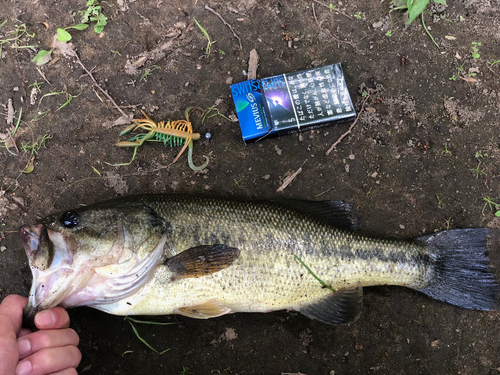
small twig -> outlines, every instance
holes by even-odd
[[[142,56],[140,57],[133,63],[132,64],[134,68],[139,68],[143,66],[147,60],[152,59],[162,58],[166,56],[166,51],[171,48],[174,44],[175,39],[179,38],[177,36],[170,39],[158,48],[154,49],[155,50],[144,52],[146,53],[141,54]]]
[[[280,192],[284,190],[302,171],[303,164],[304,165],[307,161],[309,159],[306,159],[298,170],[296,171],[290,176],[286,178],[285,179],[283,183],[277,190],[277,192]]]
[[[321,193],[318,194],[314,197],[316,198],[324,194],[325,194],[330,191],[334,189],[335,188],[337,187],[335,186],[332,187],[326,190]]]
[[[349,134],[350,134],[353,128],[357,122],[360,116],[364,109],[365,104],[368,99],[370,96],[368,93],[362,104],[362,106],[355,120],[346,132],[340,136],[338,140],[334,143],[326,153],[326,155],[329,155],[333,150],[343,139],[345,137]]]
[[[120,108],[132,108],[134,109],[138,107],[143,106],[143,105],[141,102],[140,104],[130,105],[124,106],[120,106]]]
[[[494,74],[497,76],[499,75],[489,66],[487,65],[489,64],[486,65],[489,70]]]
[[[13,102],[11,98],[8,99],[7,110],[7,117],[6,122],[7,120],[7,125],[13,125],[13,123],[15,112],[13,105]]]
[[[186,28],[179,38],[182,39],[185,37],[185,36],[191,29],[194,25],[194,19]]]
[[[213,9],[206,5],[205,4],[205,9],[208,10],[220,18],[223,23],[230,29],[233,34],[237,39],[239,43],[239,47],[241,51],[242,49],[242,45],[240,37],[238,36],[231,25],[218,13]]]
[[[77,81],[81,79],[83,77],[85,77],[89,74],[85,73],[81,75],[77,80]],[[95,70],[97,66],[94,66],[91,70],[90,68],[90,73],[98,72],[96,71]]]
[[[345,13],[339,9],[335,8],[332,9],[334,10],[332,11],[337,12],[352,20],[353,18]],[[330,6],[324,3],[317,0],[312,0],[315,2],[329,9],[330,9]]]
[[[357,47],[351,42],[342,40],[338,38],[334,35],[328,30],[323,28],[319,22],[317,18],[315,10],[314,3],[312,3],[312,9],[314,18],[318,26],[318,28],[333,39],[339,43],[345,43],[350,45],[355,48]]]
[[[227,9],[231,12],[237,14],[241,14],[238,10],[229,6],[227,6]]]
[[[42,77],[45,81],[46,82],[50,85],[52,84],[48,81],[48,80],[45,75],[41,70],[39,67],[36,67],[37,70]]]
[[[125,113],[116,103],[113,99],[108,93],[108,92],[101,87],[93,76],[91,72],[84,66],[80,59],[78,55],[75,50],[75,57],[80,66],[82,67],[87,74],[92,80],[93,82],[99,89],[112,103],[117,110],[125,117],[131,117]]]

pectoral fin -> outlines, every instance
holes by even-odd
[[[211,300],[203,304],[192,306],[183,307],[176,310],[175,313],[185,316],[198,319],[207,319],[224,315],[230,312],[231,309],[223,305],[219,302],[215,300]]]
[[[239,249],[225,245],[204,245],[188,249],[168,260],[165,265],[174,273],[174,279],[191,278],[195,278],[208,275],[222,270],[228,267],[239,257],[240,253]]]
[[[357,287],[348,289],[342,289],[310,304],[297,306],[294,307],[295,310],[308,317],[328,324],[347,324],[352,323],[357,320],[361,312],[363,293],[362,288],[359,284]]]

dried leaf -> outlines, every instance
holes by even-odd
[[[52,42],[52,46],[54,50],[54,53],[61,55],[65,57],[75,57],[77,56],[72,43],[64,42],[61,41],[57,39],[57,35],[55,35]]]
[[[457,51],[455,57],[460,60],[461,59],[463,58],[461,56]]]
[[[107,127],[111,127],[124,125],[128,125],[130,124],[133,117],[133,114],[130,114],[126,116],[122,116],[113,121],[111,121],[103,123],[103,126]]]
[[[478,82],[478,80],[474,78],[468,77],[462,77],[460,76],[459,78],[467,82],[472,83]]]
[[[34,168],[34,157],[32,157],[28,163],[26,167],[22,172],[26,174],[33,172]]]
[[[449,40],[456,40],[456,37],[448,35],[446,35],[445,38]]]
[[[374,113],[376,112],[376,109],[371,107],[367,108],[364,109],[369,112]]]

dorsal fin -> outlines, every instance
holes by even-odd
[[[318,300],[310,304],[304,305],[294,306],[295,310],[308,317],[328,324],[347,324],[352,323],[357,320],[361,312],[362,306],[363,293],[361,285],[359,285],[353,288],[341,289]]]
[[[204,245],[191,248],[184,251],[176,255],[167,261],[166,265],[174,274],[174,278],[195,278],[208,275],[219,271],[229,266],[239,257],[240,253],[239,249],[225,245],[219,244],[217,245]]]
[[[357,210],[355,205],[349,202],[339,200],[317,201],[284,200],[275,201],[275,203],[282,206],[305,214],[340,229],[344,229],[353,231],[358,230],[362,227],[363,223],[362,219]]]

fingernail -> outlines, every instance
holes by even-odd
[[[35,317],[35,324],[36,324],[38,328],[50,327],[54,325],[55,321],[55,317],[53,313],[50,311],[43,311],[38,313]]]
[[[25,360],[18,363],[17,367],[16,365],[15,374],[18,375],[28,375],[32,370],[32,365],[30,361],[29,360]]]
[[[19,354],[20,357],[23,357],[30,353],[31,349],[31,342],[27,339],[19,339],[17,342]]]

